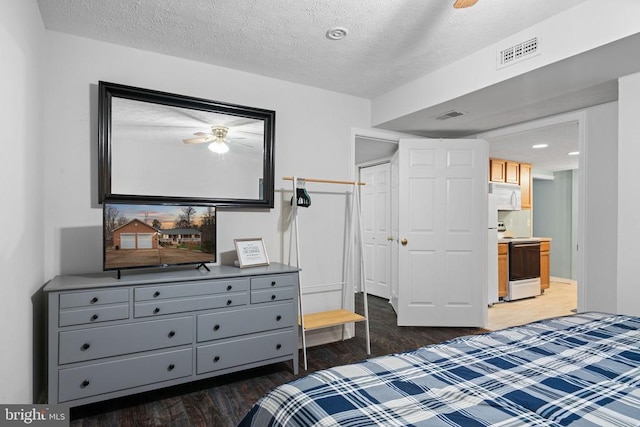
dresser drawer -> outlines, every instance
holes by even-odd
[[[284,356],[290,355],[297,350],[297,342],[294,342],[294,332],[292,330],[233,340],[227,340],[223,343],[201,346],[197,348],[197,374],[219,370]]]
[[[134,293],[134,297],[135,301],[159,300],[162,299],[187,297],[200,295],[219,294],[223,293],[247,291],[249,287],[249,279],[236,279],[232,280],[205,281],[197,282],[187,282],[182,284],[172,285],[143,287],[135,288]]]
[[[277,288],[257,290],[252,290],[251,295],[251,302],[252,304],[278,301],[289,300],[293,299],[295,290],[292,286],[287,288]]]
[[[59,393],[59,402],[63,402],[140,386],[192,375],[192,348],[144,356],[134,357],[122,360],[94,364],[75,368],[63,369],[59,371],[58,389]]]
[[[244,293],[235,293],[231,294],[177,299],[142,302],[136,302],[134,308],[134,317],[138,318],[140,317],[157,316],[165,314],[196,311],[201,310],[244,305],[248,305],[248,295],[245,291]]]
[[[200,342],[249,334],[257,332],[290,327],[294,326],[295,318],[293,302],[281,304],[269,305],[260,307],[221,312],[217,313],[205,314],[197,316],[197,341]]]
[[[59,327],[84,324],[98,323],[108,321],[125,319],[129,318],[129,303],[124,304],[118,304],[106,306],[97,306],[85,308],[69,309],[61,310],[59,314]]]
[[[66,308],[92,306],[128,302],[129,300],[129,289],[109,289],[107,290],[102,290],[62,293],[59,297],[59,307],[62,309]]]
[[[59,364],[63,364],[138,352],[188,344],[193,342],[192,326],[193,322],[192,317],[177,318],[143,322],[62,332],[59,335]]]
[[[255,277],[251,278],[251,290],[266,289],[282,287],[289,287],[297,285],[298,274],[280,274],[278,275],[263,276]]]

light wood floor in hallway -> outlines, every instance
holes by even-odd
[[[573,283],[558,282],[552,281],[549,289],[545,290],[544,294],[538,296],[534,298],[530,298],[508,302],[503,302],[495,304],[488,309],[488,329],[493,330],[502,329],[507,327],[519,325],[542,319],[574,314],[577,306],[577,285]]]

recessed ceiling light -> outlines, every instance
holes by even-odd
[[[537,149],[545,148],[548,147],[548,144],[536,144],[532,146],[532,148]]]
[[[569,152],[568,155],[575,156],[575,155],[579,155],[579,151],[572,151],[574,152]]]
[[[343,27],[336,27],[329,29],[326,33],[326,37],[331,40],[340,40],[346,37],[348,33],[347,29]]]

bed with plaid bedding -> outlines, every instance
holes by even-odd
[[[555,318],[485,334],[465,337],[403,353],[384,356],[357,363],[316,372],[278,387],[260,399],[238,425],[245,426],[441,426],[640,426],[640,318],[598,313],[586,313]]]

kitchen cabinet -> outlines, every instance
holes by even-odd
[[[505,164],[505,182],[513,184],[520,184],[520,164],[516,162],[506,161]]]
[[[540,251],[540,274],[541,292],[544,292],[544,290],[549,288],[550,284],[550,240],[541,240]]]
[[[498,298],[507,297],[508,287],[508,251],[509,243],[499,243],[498,246]]]
[[[519,178],[521,190],[521,209],[530,209],[532,206],[532,168],[531,164],[523,163],[519,163]]]
[[[492,182],[501,182],[515,184],[520,184],[520,164],[517,162],[499,159],[490,158],[490,162],[489,173],[490,173],[489,180]]]
[[[528,163],[522,163],[506,160],[490,158],[489,173],[489,181],[494,182],[501,182],[521,185],[521,209],[530,209],[532,206],[532,165]]]
[[[489,175],[489,181],[494,182],[505,182],[506,176],[506,163],[504,160],[494,159],[490,159]]]

